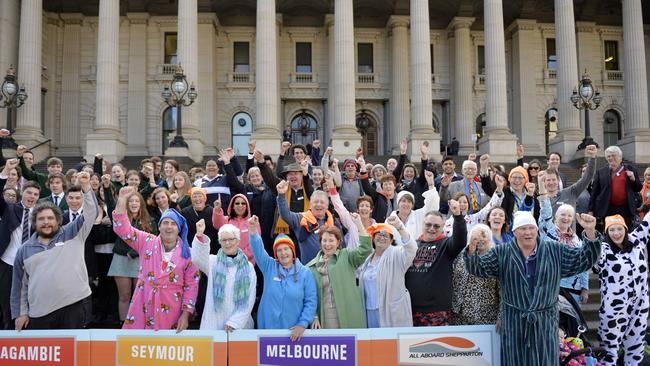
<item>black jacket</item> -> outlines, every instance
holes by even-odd
[[[589,210],[593,212],[596,218],[602,218],[606,216],[608,211],[611,195],[611,175],[609,166],[605,166],[597,170],[596,174],[593,181],[590,201],[589,206]],[[627,186],[626,184],[627,198],[627,207],[629,211],[629,218],[633,217],[636,211],[635,193],[640,192],[643,187],[643,181],[639,177],[638,172],[634,166],[626,164],[622,164],[624,167],[620,174],[626,174],[625,171],[632,171],[635,178],[634,183],[626,176]]]
[[[21,203],[7,204],[4,199],[0,198],[0,214],[1,218],[0,225],[0,256],[2,256],[8,247],[11,239],[11,235],[21,224],[23,212],[23,207]],[[6,183],[6,179],[0,179],[0,192],[3,191]]]
[[[392,210],[397,210],[397,204],[396,200],[397,194],[395,194],[393,198],[391,203],[391,207],[389,207],[389,199],[383,194],[376,191],[374,187],[369,183],[368,177],[368,173],[361,173],[360,177],[363,189],[365,193],[373,199],[374,205],[372,216],[377,223],[384,223],[387,217],[391,214]]]

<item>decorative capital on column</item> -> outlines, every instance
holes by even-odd
[[[454,30],[466,28],[470,28],[476,19],[473,17],[454,17],[450,23],[449,22],[448,28]]]
[[[410,16],[405,16],[393,15],[389,17],[389,18],[386,25],[390,28],[401,27],[408,27],[410,23]]]
[[[146,25],[148,23],[149,15],[148,13],[140,12],[130,12],[126,14],[126,18],[129,20],[130,24],[142,24]]]
[[[534,31],[537,26],[537,21],[534,19],[516,19],[506,28],[505,33],[507,35],[513,34],[520,31]]]
[[[326,28],[329,28],[334,26],[335,16],[334,14],[326,14],[324,18],[324,24]]]

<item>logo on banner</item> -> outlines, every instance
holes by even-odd
[[[492,359],[492,341],[490,332],[468,332],[461,335],[455,334],[437,334],[433,336],[430,334],[408,334],[399,336],[399,364],[454,365],[466,365],[489,366],[493,364]]]
[[[351,366],[356,365],[356,340],[354,336],[308,336],[302,337],[300,341],[292,342],[289,337],[281,337],[261,336],[258,343],[259,355],[259,362],[261,365],[284,366],[300,366],[304,365],[317,366]]]
[[[0,364],[10,366],[49,366],[53,365],[62,366],[73,366],[76,364],[75,353],[75,339],[72,337],[63,337],[59,338],[0,338]]]
[[[118,336],[117,343],[117,364],[123,366],[162,366],[191,365],[212,365],[212,339],[208,337],[148,337],[126,336]]]

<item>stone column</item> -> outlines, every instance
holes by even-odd
[[[197,0],[183,0],[178,2],[178,42],[177,49],[178,61],[182,67],[188,83],[188,88],[194,82],[198,95],[196,102],[192,106],[186,107],[182,107],[182,131],[184,139],[188,145],[188,149],[180,148],[171,148],[166,150],[165,154],[171,156],[182,156],[187,155],[195,161],[201,161],[203,158],[204,146],[199,128],[197,108],[199,104],[204,103],[200,87],[198,84],[198,13]]]
[[[409,16],[394,16],[389,17],[388,25],[392,34],[391,41],[392,52],[391,73],[391,91],[389,123],[389,127],[384,129],[384,134],[388,134],[388,144],[387,149],[394,155],[399,155],[399,145],[401,140],[409,135],[410,111],[409,68],[408,37]]]
[[[257,0],[256,41],[256,70],[255,74],[256,90],[256,112],[253,137],[257,140],[257,146],[266,153],[274,154],[278,151],[281,138],[278,118],[279,114],[278,83],[277,42],[276,17],[275,0]]]
[[[18,65],[18,61],[20,12],[20,1],[15,0],[0,1],[0,45],[3,45],[0,48],[0,76],[4,77],[8,68],[12,65],[16,68]],[[5,127],[7,110],[3,108],[0,111],[0,126]]]
[[[625,137],[618,143],[626,158],[637,163],[650,163],[650,130],[649,126],[647,77],[644,35],[641,0],[623,0],[624,60],[624,93],[626,118],[625,119]]]
[[[331,130],[334,125],[335,115],[335,108],[334,101],[336,93],[336,90],[334,86],[334,77],[336,70],[336,65],[335,54],[336,52],[334,30],[334,14],[327,14],[325,17],[325,23],[327,31],[328,43],[328,86],[327,109],[327,118],[324,136],[326,139],[323,143],[322,149],[323,149],[332,144],[332,137]]]
[[[218,152],[215,137],[217,115],[216,111],[217,103],[217,66],[216,57],[217,51],[214,46],[217,42],[217,30],[218,20],[216,14],[212,13],[200,13],[198,21],[199,32],[198,45],[199,63],[197,87],[201,90],[201,102],[198,107],[199,118],[201,135],[204,142],[204,156],[214,155]],[[223,63],[220,59],[218,62]]]
[[[356,85],[355,60],[355,52],[353,14],[353,0],[335,0],[335,20],[334,25],[335,47],[335,62],[334,85],[335,93],[333,102],[334,106],[333,122],[329,127],[333,129],[332,138],[332,145],[334,149],[334,154],[338,157],[345,157],[354,156],[355,150],[361,146],[361,137],[357,131],[355,124],[355,107],[356,103],[355,92]]]
[[[17,76],[19,85],[24,85],[28,98],[24,105],[17,111],[17,124],[14,137],[17,143],[32,146],[44,141],[43,132],[41,128],[42,111],[41,94],[42,54],[42,0],[23,0],[21,4],[20,33]]]
[[[489,153],[495,162],[516,163],[516,151],[517,137],[510,132],[508,121],[505,51],[505,42],[502,7],[503,8],[502,0],[484,0],[485,61],[486,65],[486,87],[487,91],[486,102],[486,136],[480,140],[479,147],[480,153]]]
[[[555,0],[555,20],[557,64],[557,92],[556,96],[558,113],[558,136],[549,143],[549,152],[560,152],[567,161],[572,160],[577,147],[585,135],[580,123],[579,111],[573,106],[570,100],[573,90],[577,85],[580,77],[577,67],[577,57],[576,34],[574,15],[573,2],[564,0]]]
[[[472,68],[470,28],[476,18],[460,17],[455,17],[448,27],[454,31],[454,62],[453,97],[452,101],[453,111],[453,123],[456,127],[454,136],[459,140],[460,148],[459,154],[464,156],[475,151],[474,143],[471,139],[472,134],[475,134],[473,112],[473,83],[472,78],[473,72]]]
[[[149,150],[147,146],[147,121],[146,117],[147,101],[147,87],[146,83],[147,67],[147,24],[149,16],[148,13],[126,13],[130,24],[129,37],[129,65],[128,84],[127,139],[128,145],[126,150],[128,155],[141,156],[149,155]]]
[[[63,70],[62,75],[60,103],[61,123],[60,146],[56,154],[77,156],[81,155],[80,124],[80,77],[81,45],[81,28],[83,20],[83,15],[79,13],[61,13],[64,25],[63,38]]]
[[[425,141],[429,143],[429,152],[434,159],[439,160],[441,156],[439,152],[440,138],[439,134],[435,133],[433,126],[431,69],[431,43],[428,1],[416,0],[410,0],[411,33],[410,50],[411,79],[411,126],[410,133],[411,137],[410,150],[411,161],[416,161],[420,160],[420,145]]]
[[[119,31],[120,27],[119,2],[111,0],[101,0],[99,12],[97,66],[96,103],[96,108],[94,132],[86,137],[86,155],[89,159],[97,153],[102,153],[108,161],[118,161],[122,159],[126,148],[126,144],[120,128],[119,111]]]

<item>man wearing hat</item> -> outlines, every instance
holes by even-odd
[[[342,183],[339,192],[340,197],[346,209],[350,212],[357,212],[357,202],[358,198],[364,195],[364,191],[362,185],[358,172],[359,166],[355,160],[349,158],[344,161],[343,168],[343,172],[341,173]]]
[[[602,235],[595,230],[596,218],[583,213],[575,216],[584,229],[583,236],[583,246],[578,248],[571,247],[552,240],[543,240],[539,239],[537,223],[531,212],[519,211],[514,215],[513,232],[515,238],[509,242],[495,248],[482,255],[476,250],[476,245],[471,243],[464,251],[463,255],[468,272],[476,276],[497,278],[501,284],[501,318],[502,322],[501,339],[501,364],[505,366],[522,365],[549,365],[557,363],[559,353],[557,341],[558,315],[557,305],[561,279],[587,270],[593,266],[600,254]]]
[[[313,187],[307,170],[308,164],[304,159],[302,163],[295,162],[285,166],[281,176],[288,184],[288,189],[282,194],[286,201],[290,211],[298,213],[307,211],[310,206],[310,197],[313,192]],[[285,220],[279,216],[276,221],[275,230],[275,234],[290,234],[290,228]]]

